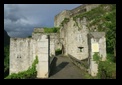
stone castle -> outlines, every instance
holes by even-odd
[[[91,75],[94,76],[97,74],[97,64],[93,60],[93,56],[95,52],[98,52],[103,61],[104,60],[106,59],[106,42],[105,33],[103,32],[90,32],[88,26],[87,28],[88,22],[89,21],[85,17],[82,19],[77,18],[76,21],[74,21],[73,16],[75,16],[79,14],[87,12],[101,5],[99,4],[85,4],[71,10],[65,10],[55,16],[54,26],[56,27],[60,27],[60,32],[58,33],[44,33],[44,29],[42,28],[35,28],[32,34],[32,37],[30,38],[11,38],[10,41],[10,74],[13,73],[18,73],[18,72],[27,70],[32,64],[35,58],[35,56],[38,56],[39,62],[37,66],[37,77],[41,78],[45,78],[49,77],[49,73],[50,69],[49,65],[50,65],[52,59],[55,55],[55,51],[56,49],[60,49],[62,50],[64,55],[71,55],[77,59],[80,60],[88,59],[89,68],[88,70]],[[65,19],[68,19],[68,22],[62,23]]]

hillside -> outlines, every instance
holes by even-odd
[[[5,30],[4,31],[4,46],[11,44],[10,43],[10,38]]]
[[[5,30],[4,31],[4,77],[6,77],[9,73],[9,50],[10,38]]]

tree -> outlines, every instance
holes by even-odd
[[[114,53],[114,56],[116,56],[116,10],[113,11],[109,13],[109,14],[105,16],[106,22],[105,21],[106,26],[108,29],[106,34],[107,42],[107,49],[108,53]]]

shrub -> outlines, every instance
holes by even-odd
[[[46,33],[55,33],[59,32],[59,29],[61,29],[57,27],[47,28],[45,26],[44,31]]]
[[[86,18],[89,22],[88,26],[90,26],[87,28],[91,28],[92,26],[94,27],[95,25],[97,29],[95,29],[99,32],[104,31],[106,32],[106,44],[107,52],[110,53],[114,53],[114,51],[116,44],[116,4],[103,4],[87,12],[82,13],[77,15],[73,17],[73,20],[76,22],[77,18],[83,19],[83,17],[87,17]],[[89,31],[96,31],[93,29],[89,29]],[[77,25],[79,29],[80,29],[78,25],[77,24],[77,22],[76,25]]]
[[[28,38],[32,38],[32,36],[28,36]]]
[[[55,49],[55,54],[58,55],[62,53],[62,50],[61,49],[57,49],[56,51]]]
[[[97,77],[101,79],[116,79],[116,65],[113,61],[113,55],[111,54],[107,54],[107,60],[105,61],[101,61],[101,59],[99,55],[99,53],[95,53],[93,56],[93,60],[96,61],[97,65],[98,63],[98,72]]]
[[[116,79],[116,63],[114,63],[114,61],[113,54],[107,54],[107,60],[105,61],[99,61],[98,68],[98,72],[97,77],[101,79]]]
[[[106,61],[101,61],[99,62],[98,71],[98,77],[102,79],[116,79],[116,64],[112,62]]]
[[[64,24],[68,23],[70,19],[68,18],[63,18],[65,19],[61,22],[61,26],[64,26]]]
[[[4,77],[8,76],[9,74],[9,46],[4,46]]]

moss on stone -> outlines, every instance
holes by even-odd
[[[60,26],[65,26],[63,25],[68,23],[70,19],[68,18],[64,18],[64,20],[62,21]]]

